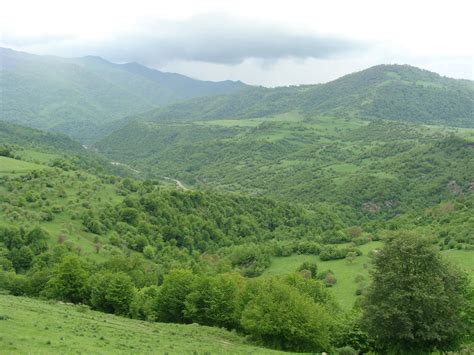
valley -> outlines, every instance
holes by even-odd
[[[424,353],[444,349],[468,352],[473,349],[474,204],[474,159],[473,82],[451,79],[410,66],[379,65],[324,84],[270,88],[248,86],[238,82],[203,82],[154,70],[135,63],[115,64],[94,56],[71,59],[37,56],[2,49],[7,70],[1,75],[7,95],[2,99],[0,137],[0,348],[10,353],[29,353],[32,348],[41,353],[83,352],[106,353],[226,353],[327,352],[344,354],[386,353],[400,346],[400,353]],[[385,329],[374,317],[381,316],[387,326],[431,330],[420,335],[425,340],[405,350],[407,339],[373,337],[373,329]],[[46,87],[41,98],[32,93],[40,83]],[[410,324],[398,323],[401,312]],[[412,319],[411,314],[423,314],[426,318]]]

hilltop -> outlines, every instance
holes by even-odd
[[[272,88],[255,87],[229,95],[189,100],[136,116],[134,119],[161,122],[192,121],[197,120],[255,118],[290,112],[297,112],[307,117],[318,115],[329,115],[341,117],[368,119],[388,119],[416,123],[443,124],[464,127],[474,127],[473,107],[474,103],[473,94],[474,90],[473,81],[450,79],[429,71],[406,65],[379,65],[359,72],[347,75],[325,84]]]

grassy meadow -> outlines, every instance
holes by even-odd
[[[134,353],[165,354],[271,354],[280,352],[260,348],[247,344],[243,338],[234,333],[222,329],[202,326],[196,324],[186,325],[154,323],[129,319],[90,310],[85,306],[43,301],[28,298],[0,295],[0,353],[5,354],[49,354],[56,353],[101,354],[130,354]]]
[[[324,261],[321,261],[319,256],[309,255],[294,255],[286,257],[273,257],[270,267],[262,274],[262,277],[269,276],[283,275],[295,272],[302,263],[307,262],[315,262],[318,267],[318,272],[329,270],[333,271],[337,280],[336,284],[329,289],[331,291],[340,305],[347,310],[351,309],[357,297],[356,292],[359,283],[361,282],[365,285],[370,284],[370,279],[369,272],[371,268],[371,260],[369,255],[370,251],[382,247],[383,243],[379,241],[374,241],[358,247],[364,253],[351,262],[344,259]],[[457,250],[453,249],[442,251],[442,256],[469,274],[474,281],[474,251]],[[355,281],[357,277],[360,281]]]

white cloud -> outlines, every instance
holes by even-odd
[[[284,1],[225,1],[205,0],[197,1],[101,0],[64,1],[54,0],[33,1],[17,0],[2,3],[0,18],[1,45],[40,54],[53,54],[66,56],[101,55],[112,61],[139,61],[158,68],[179,72],[203,79],[240,79],[253,83],[276,85],[325,81],[346,73],[375,64],[396,62],[416,65],[455,77],[473,78],[472,14],[473,6],[471,0],[437,1],[392,1],[370,0],[348,1],[339,0],[327,1],[304,0]]]

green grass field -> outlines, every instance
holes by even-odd
[[[44,354],[67,353],[102,354],[123,354],[144,353],[153,354],[267,354],[278,353],[269,349],[260,348],[245,343],[244,339],[236,334],[222,329],[200,326],[195,324],[185,325],[143,322],[89,310],[83,306],[78,306],[42,301],[26,298],[0,295],[0,354]]]
[[[44,169],[49,167],[33,163],[1,156],[0,157],[0,176],[6,175],[26,173],[33,170],[40,169]]]
[[[350,309],[353,305],[357,297],[355,294],[358,284],[355,279],[359,275],[364,278],[362,282],[366,285],[370,284],[369,273],[371,265],[371,261],[368,255],[371,250],[382,247],[382,242],[372,242],[358,247],[364,253],[349,264],[345,259],[325,261],[321,261],[319,256],[309,255],[294,255],[287,257],[276,257],[272,259],[271,266],[264,272],[263,277],[268,276],[282,275],[295,272],[300,265],[304,262],[316,262],[318,266],[318,272],[324,271],[329,269],[333,271],[337,280],[336,284],[330,288],[339,304],[345,309]],[[443,257],[452,262],[472,276],[474,282],[474,252],[461,250],[447,250],[442,252]]]

